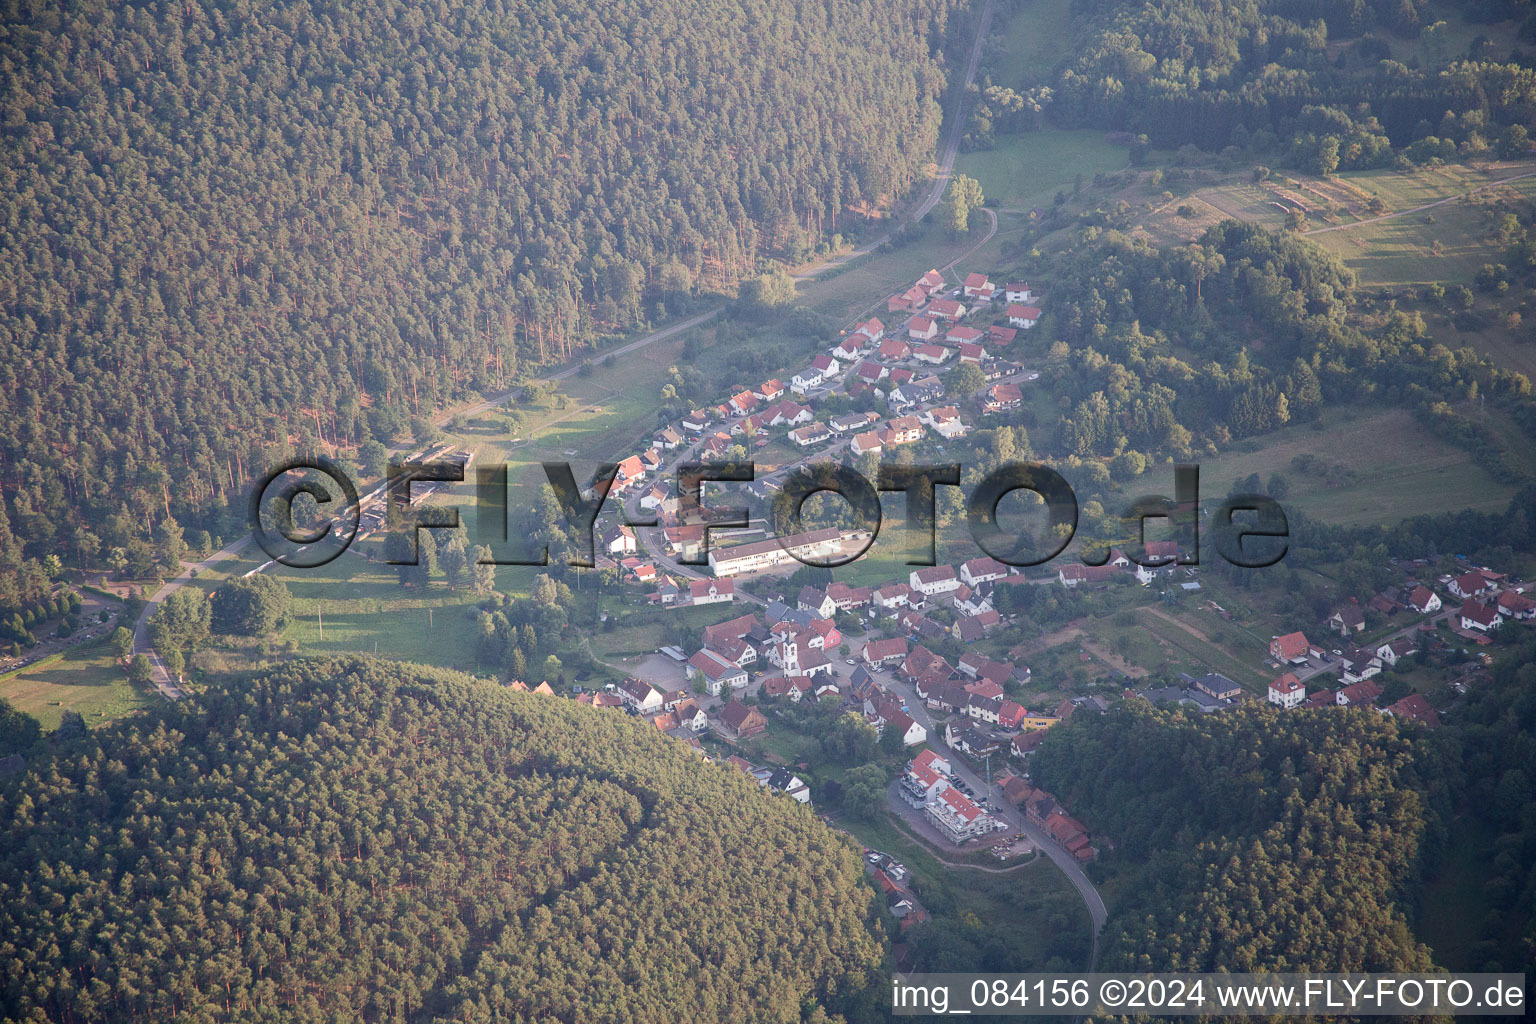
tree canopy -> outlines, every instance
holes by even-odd
[[[865,986],[880,957],[859,850],[793,801],[773,799],[735,769],[706,765],[683,744],[621,714],[508,690],[461,675],[365,659],[300,660],[76,739],[47,766],[0,790],[0,886],[7,983],[0,991],[0,1018],[96,1020],[473,1021],[509,1020],[626,1021],[731,1020],[792,1022],[826,1016],[821,1007]]]

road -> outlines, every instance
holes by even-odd
[[[161,694],[173,700],[178,699],[184,694],[172,679],[162,660],[148,639],[147,626],[158,605],[198,575],[223,560],[235,557],[252,542],[252,536],[248,534],[197,563],[183,563],[183,571],[148,597],[145,606],[133,627],[133,654],[145,654],[153,668],[152,681]]]
[[[1439,207],[1480,191],[1511,182],[1536,176],[1536,172],[1527,172],[1521,174],[1483,184],[1464,193],[1460,193],[1437,201],[1352,223],[1336,225],[1310,230],[1302,233],[1309,236],[1335,231],[1357,228]]]
[[[998,811],[994,812],[1008,822],[1011,831],[1023,833],[1047,855],[1079,893],[1089,911],[1092,922],[1092,947],[1087,970],[1092,971],[1097,962],[1101,932],[1107,918],[1107,909],[1100,894],[1076,858],[1054,841],[1043,829],[1029,821],[1020,810],[1011,806],[1003,795],[1001,786],[988,787],[984,780],[944,743],[942,729],[936,728],[932,719],[911,685],[897,680],[891,673],[880,673],[883,684],[903,698],[913,718],[928,731],[928,745],[940,753],[948,753],[955,774],[962,779],[978,794],[985,794]]]

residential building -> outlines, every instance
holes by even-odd
[[[753,737],[765,731],[767,727],[766,719],[756,709],[745,705],[733,699],[721,709],[717,716],[718,725],[725,735],[739,740]]]
[[[1306,698],[1305,686],[1293,672],[1286,672],[1272,681],[1268,688],[1268,703],[1287,709],[1298,707]]]

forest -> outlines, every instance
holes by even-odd
[[[1536,75],[1531,54],[1521,49],[1536,40],[1536,14],[1527,0],[1461,0],[1450,4],[1474,25],[1490,25],[1463,51],[1450,45],[1445,23],[1427,0],[1248,0],[1218,4],[1187,0],[1148,4],[1127,0],[1072,0],[1074,38],[1054,67],[1030,73],[1025,80],[988,83],[968,132],[974,146],[989,145],[993,131],[1028,130],[1048,123],[1064,127],[1097,127],[1129,133],[1143,147],[1280,151],[1288,164],[1319,174],[1465,155],[1523,156],[1536,107]],[[1524,21],[1516,39],[1490,26],[1511,19]]]
[[[824,1021],[865,986],[882,957],[859,850],[793,801],[772,799],[736,769],[703,763],[688,747],[625,715],[509,690],[453,673],[367,659],[299,660],[78,738],[0,791],[0,898],[1,1018],[9,1020],[555,1021]]]
[[[0,608],[37,600],[43,586],[7,541],[13,529],[26,555],[89,562],[118,548],[141,569],[149,546],[184,523],[222,532],[198,513],[220,508],[270,464],[292,453],[400,439],[448,402],[509,384],[529,368],[568,359],[598,339],[687,307],[693,295],[727,291],[767,260],[800,261],[859,225],[909,189],[935,148],[945,76],[936,52],[955,0],[700,0],[582,5],[526,0],[466,4],[366,2],[17,3],[0,23],[0,352],[0,481],[10,505],[0,528]]]
[[[1438,840],[1461,769],[1449,750],[1387,716],[1340,709],[1282,715],[1260,707],[1211,715],[1160,711],[1136,698],[1102,716],[1080,715],[1050,732],[1031,762],[1035,782],[1061,795],[1093,830],[1116,845],[1105,866],[1130,875],[1117,890],[1125,893],[1106,926],[1101,970],[1420,971],[1431,965],[1430,951],[1413,937],[1404,909],[1422,875],[1426,847]]]

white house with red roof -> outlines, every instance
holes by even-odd
[[[1473,571],[1458,576],[1450,582],[1448,588],[1453,596],[1464,599],[1475,597],[1492,588],[1485,576],[1481,572]]]
[[[953,565],[941,565],[911,570],[909,574],[908,586],[927,597],[935,596],[952,592],[960,587],[960,581]]]
[[[1037,307],[1024,304],[1010,304],[1007,309],[1007,315],[1010,325],[1022,329],[1029,329],[1036,325],[1041,315],[1041,310]]]
[[[718,696],[727,689],[740,689],[746,687],[748,679],[746,670],[708,649],[700,649],[688,662],[687,673],[690,679],[703,681],[708,693],[713,696]]]
[[[1507,619],[1524,621],[1536,618],[1536,602],[1520,593],[1507,590],[1499,594],[1496,606],[1500,614]]]
[[[916,360],[933,365],[941,365],[954,356],[954,350],[935,344],[919,344],[913,348],[913,355]]]
[[[1004,284],[1004,300],[1010,303],[1029,303],[1034,301],[1035,297],[1027,281],[1015,281]]]
[[[727,579],[690,580],[689,587],[691,605],[702,605],[718,603],[732,603],[734,599],[734,581]]]
[[[937,798],[930,801],[925,805],[926,813],[943,834],[958,845],[988,834],[994,830],[993,819],[984,812],[971,800],[952,787],[945,787],[937,793]]]
[[[1461,607],[1458,614],[1462,630],[1474,630],[1486,632],[1499,628],[1503,623],[1503,617],[1496,607],[1473,600],[1467,600]]]
[[[994,385],[985,392],[982,405],[984,412],[993,413],[1015,409],[1019,408],[1022,404],[1022,392],[1016,384],[1000,383]]]
[[[884,366],[872,360],[865,360],[856,367],[854,372],[855,376],[869,384],[873,384],[889,375],[889,370]]]
[[[977,273],[972,273],[967,275],[963,282],[962,291],[967,298],[979,299],[983,301],[990,301],[996,290],[995,286],[990,282],[985,274]]]
[[[908,322],[908,335],[912,340],[924,342],[931,341],[939,335],[939,329],[937,323],[932,319],[926,316],[915,316]],[[886,353],[887,344],[881,344],[881,358],[890,358]]]
[[[937,270],[931,269],[917,280],[916,286],[922,289],[926,294],[930,296],[944,289],[944,278]]]
[[[1428,586],[1418,585],[1411,592],[1408,599],[1408,605],[1421,614],[1430,614],[1441,610],[1442,606],[1441,600]]]
[[[986,334],[982,331],[965,325],[956,325],[948,328],[945,337],[946,341],[955,344],[966,344],[981,345],[986,339]]]
[[[959,572],[960,580],[969,586],[975,587],[982,583],[991,582],[1010,576],[1010,570],[1007,565],[989,556],[982,556],[963,563]]]
[[[1299,706],[1306,698],[1305,686],[1293,672],[1286,672],[1274,679],[1268,686],[1268,702],[1279,707],[1289,709]]]

